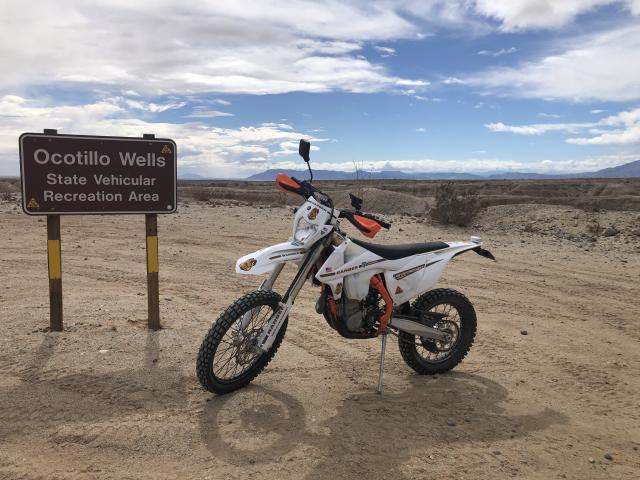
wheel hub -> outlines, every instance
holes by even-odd
[[[259,350],[257,347],[257,339],[260,332],[253,332],[243,336],[242,339],[238,339],[234,340],[234,345],[237,345],[237,349],[235,355],[236,362],[241,365],[246,365],[255,359],[255,355]]]

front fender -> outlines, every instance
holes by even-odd
[[[244,256],[237,260],[236,265],[236,273],[247,275],[260,275],[270,273],[275,267],[278,264],[289,262],[299,262],[306,256],[307,250],[290,242],[285,242],[270,246]]]

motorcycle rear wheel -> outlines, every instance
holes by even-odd
[[[282,297],[275,292],[258,290],[245,295],[234,302],[221,314],[205,336],[198,354],[196,370],[201,385],[208,391],[218,394],[225,394],[246,386],[264,369],[274,356],[284,337],[287,328],[288,318],[284,322],[271,348],[266,353],[252,349],[253,343],[278,307]],[[239,341],[236,333],[246,312],[251,312],[252,317],[243,334],[243,340]]]
[[[462,361],[469,351],[474,340],[477,327],[476,313],[470,301],[460,292],[450,289],[436,289],[425,293],[417,298],[413,305],[414,309],[425,312],[431,312],[446,315],[433,326],[449,334],[448,340],[442,341],[427,339],[404,332],[400,332],[398,342],[401,355],[406,364],[419,374],[428,375],[443,373],[452,369]]]

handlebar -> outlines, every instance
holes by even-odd
[[[355,211],[341,210],[339,217],[347,219],[353,223],[354,217],[356,215],[372,220],[378,223],[382,227],[388,230],[390,229],[392,224],[381,219],[372,214],[366,213],[359,211]]]
[[[345,218],[351,222],[357,228],[366,235],[374,236],[380,228],[390,229],[391,223],[385,221],[371,214],[363,212],[359,210],[352,211],[346,210],[340,210],[339,218]],[[326,194],[314,186],[309,181],[303,180],[299,180],[294,177],[289,177],[298,185],[284,185],[287,192],[296,193],[306,198],[317,194],[322,197],[320,201],[333,209],[334,207],[332,199]],[[367,222],[363,222],[356,217],[373,221],[375,225],[367,225]]]

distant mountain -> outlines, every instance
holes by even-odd
[[[592,178],[621,178],[640,177],[640,160],[636,160],[619,166],[602,169],[595,172],[590,172],[579,176],[582,176]]]
[[[308,170],[278,169],[270,169],[246,178],[246,180],[253,181],[272,181],[278,173],[283,173],[291,177],[295,177],[301,180],[309,179],[309,174]],[[360,172],[360,178],[369,180],[392,179],[414,179],[413,175],[399,171],[391,170],[385,170],[378,172]],[[313,170],[314,180],[355,180],[356,177],[355,172],[348,172],[328,170]]]
[[[506,172],[483,175],[460,172],[428,172],[408,173],[397,170],[386,169],[376,172],[362,171],[358,174],[360,179],[369,180],[382,180],[386,179],[401,180],[507,180],[530,179],[560,179],[583,178],[625,178],[640,177],[640,159],[620,166],[607,168],[592,172],[557,174],[545,174],[529,172]],[[301,179],[309,179],[309,174],[307,170],[280,169],[270,169],[251,176],[245,180],[254,181],[272,181],[278,172]],[[329,170],[314,170],[314,180],[356,180],[355,172],[349,172]]]

